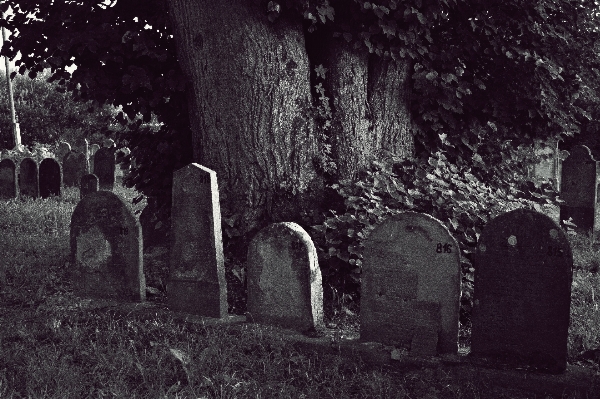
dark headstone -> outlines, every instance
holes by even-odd
[[[40,163],[39,170],[39,182],[40,196],[43,198],[47,198],[51,196],[60,196],[61,192],[61,171],[60,164],[53,158],[46,158]]]
[[[170,264],[170,277],[167,286],[168,303],[170,308],[203,316],[220,318],[227,315],[227,298],[221,230],[221,219],[218,188],[216,172],[197,164],[193,163],[174,172],[172,193],[171,236],[172,242]]]
[[[13,160],[6,158],[0,162],[0,199],[9,199],[16,198],[18,193],[17,182],[16,166]]]
[[[21,197],[26,196],[34,198],[39,198],[38,164],[31,158],[24,158],[21,162],[19,170],[19,191]]]
[[[573,259],[570,245],[562,229],[549,216],[530,210],[518,209],[499,216],[489,222],[480,237],[474,264],[475,269],[474,284],[474,304],[472,318],[472,342],[471,353],[476,357],[486,357],[493,362],[516,367],[525,367],[555,373],[563,372],[566,367],[568,330],[569,324]]]
[[[428,215],[414,212],[406,212],[387,219],[373,230],[365,242],[362,276],[360,337],[362,341],[371,341],[410,348],[412,355],[434,355],[438,353],[456,353],[458,349],[458,335],[460,288],[460,251],[456,241],[438,220]]]
[[[145,280],[143,270],[143,249],[140,225],[128,204],[113,192],[104,191],[87,194],[76,206],[71,219],[70,244],[73,267],[72,276],[74,289],[77,295],[88,297],[130,300],[145,300]]]
[[[78,187],[80,183],[81,177],[86,173],[85,170],[86,165],[85,158],[85,154],[81,153],[82,152],[71,151],[64,157],[63,164],[63,182],[65,186],[74,187]]]
[[[263,323],[276,325],[301,331],[312,330],[316,327],[323,325],[323,298],[322,281],[316,249],[308,233],[300,226],[295,223],[275,223],[261,230],[251,241],[248,251],[247,282],[248,286],[248,310],[253,321]]]
[[[93,174],[87,174],[82,176],[80,186],[80,198],[84,198],[86,196],[91,193],[99,191],[99,182],[97,176]]]
[[[561,197],[565,202],[560,208],[560,221],[568,220],[571,216],[578,229],[586,232],[594,228],[594,224],[596,197],[597,163],[593,158],[589,148],[583,145],[578,145],[573,147],[568,158],[564,160],[562,164]]]
[[[99,178],[100,190],[112,191],[115,183],[115,154],[114,147],[110,148],[102,147],[94,154],[94,174]]]

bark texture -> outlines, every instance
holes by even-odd
[[[387,150],[399,156],[411,158],[414,153],[414,140],[411,132],[410,101],[410,71],[413,64],[407,60],[400,60],[386,59],[373,55],[369,58],[369,80],[367,97],[372,119],[372,137],[375,155],[379,156],[380,150]]]
[[[368,65],[368,53],[366,49],[354,50],[346,40],[333,38],[327,41],[329,47],[327,53],[326,66],[329,74],[327,84],[328,92],[325,93],[332,99],[332,109],[333,113],[332,130],[333,156],[337,160],[339,176],[351,178],[363,167],[369,163],[372,156],[373,145],[369,130],[367,99]]]
[[[375,55],[369,55],[366,49],[362,47],[357,49],[343,39],[331,39],[326,41],[328,47],[325,65],[328,70],[326,94],[332,98],[334,158],[338,161],[338,174],[344,178],[354,178],[359,170],[369,165],[372,160],[380,157],[385,150],[401,157],[412,157],[414,144],[411,129],[410,106],[410,62],[403,60],[395,61],[391,59],[385,60]]]
[[[217,172],[224,208],[233,206],[233,213],[242,213],[245,225],[242,230],[248,231],[265,210],[269,213],[276,213],[275,207],[286,208],[282,203],[273,204],[273,194],[283,188],[295,188],[303,192],[315,178],[312,159],[316,151],[312,120],[306,116],[306,108],[310,103],[309,66],[300,19],[294,21],[281,18],[273,23],[267,21],[266,10],[259,8],[259,1],[237,0],[218,1],[198,0],[169,0],[178,47],[179,61],[193,88],[190,110],[193,134],[194,160]]]

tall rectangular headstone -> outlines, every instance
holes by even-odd
[[[221,230],[221,219],[218,188],[216,172],[198,164],[193,163],[174,172],[172,193],[171,236],[170,278],[167,284],[167,297],[170,308],[203,316],[220,318],[227,315],[227,298]]]
[[[17,184],[17,180],[16,165],[11,159],[7,158],[0,161],[0,199],[9,199],[16,198],[18,191]]]
[[[480,237],[474,262],[474,304],[472,318],[471,355],[485,358],[492,363],[503,366],[526,367],[534,370],[558,373],[566,369],[568,329],[569,325],[573,258],[570,245],[562,229],[548,216],[531,210],[518,209],[498,216],[488,223]]]
[[[27,196],[33,198],[39,198],[39,190],[38,167],[37,163],[33,159],[29,158],[25,158],[20,162],[19,173],[19,191],[21,197]]]
[[[252,320],[257,322],[277,325],[302,331],[312,330],[323,325],[323,298],[322,281],[316,249],[308,233],[300,226],[295,223],[275,223],[261,230],[251,241],[248,251],[247,282],[248,288],[248,311]]]
[[[560,196],[565,202],[560,208],[560,220],[568,220],[570,217],[580,230],[586,232],[594,228],[596,199],[597,191],[596,191],[598,172],[597,162],[592,156],[589,148],[583,145],[578,145],[573,147],[568,158],[563,161],[562,167],[561,191]]]
[[[40,196],[43,198],[47,198],[51,196],[60,196],[61,192],[61,186],[62,178],[60,164],[53,158],[46,158],[40,163],[39,170],[39,180]]]
[[[77,295],[88,297],[129,300],[145,300],[145,279],[143,269],[143,247],[140,225],[129,205],[117,195],[108,191],[99,191],[85,195],[76,206],[71,219],[70,234],[70,243],[72,263],[72,277],[74,289]]]
[[[409,348],[413,355],[434,355],[438,353],[456,353],[458,349],[458,337],[460,286],[460,251],[456,241],[438,220],[428,215],[414,212],[406,212],[387,219],[373,230],[365,242],[361,288],[360,337],[361,341],[372,341]]]
[[[100,190],[112,191],[114,189],[115,179],[115,152],[114,147],[106,148],[108,147],[102,147],[94,155],[94,174],[98,177],[99,181]]]

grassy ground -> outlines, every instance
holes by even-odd
[[[247,324],[240,332],[225,328],[181,324],[168,317],[157,316],[148,320],[119,316],[105,310],[87,310],[82,300],[72,295],[66,273],[68,266],[70,216],[78,200],[78,189],[66,189],[61,199],[0,202],[0,398],[252,398],[535,398],[533,394],[491,387],[476,376],[458,375],[440,370],[423,370],[398,372],[365,365],[361,362],[332,355],[299,353],[285,341],[266,337],[271,327]],[[572,297],[572,323],[569,333],[569,354],[571,362],[594,366],[593,356],[586,360],[579,354],[600,347],[600,322],[597,293],[600,286],[597,273],[600,262],[600,247],[590,237],[572,237],[576,265]],[[148,286],[160,289],[164,287],[165,255],[163,250],[154,249],[144,256]],[[325,306],[338,311],[328,315],[328,324],[357,329],[358,315],[338,303]],[[135,193],[118,187],[117,193],[131,200]],[[151,300],[161,300],[162,295],[152,295]]]

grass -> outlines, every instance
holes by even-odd
[[[427,369],[401,372],[367,365],[358,360],[319,353],[302,353],[273,333],[273,327],[250,324],[236,330],[221,326],[205,326],[180,323],[165,315],[142,319],[132,316],[122,316],[105,309],[90,310],[83,305],[85,301],[73,296],[66,274],[68,269],[70,217],[79,198],[78,189],[66,189],[62,197],[45,200],[0,202],[0,398],[364,398],[533,398],[537,396],[525,392],[493,387],[475,375],[459,375],[453,371]],[[569,333],[569,357],[574,363],[580,353],[600,346],[600,323],[597,297],[600,284],[597,273],[600,262],[600,245],[587,237],[575,236],[572,240],[576,265],[572,297],[572,323]],[[166,263],[164,251],[155,249],[144,256],[148,286],[163,289]],[[326,306],[338,310],[328,316],[328,324],[353,329],[358,328],[358,315],[340,300]],[[127,199],[132,199],[136,192],[119,187],[114,190]]]

